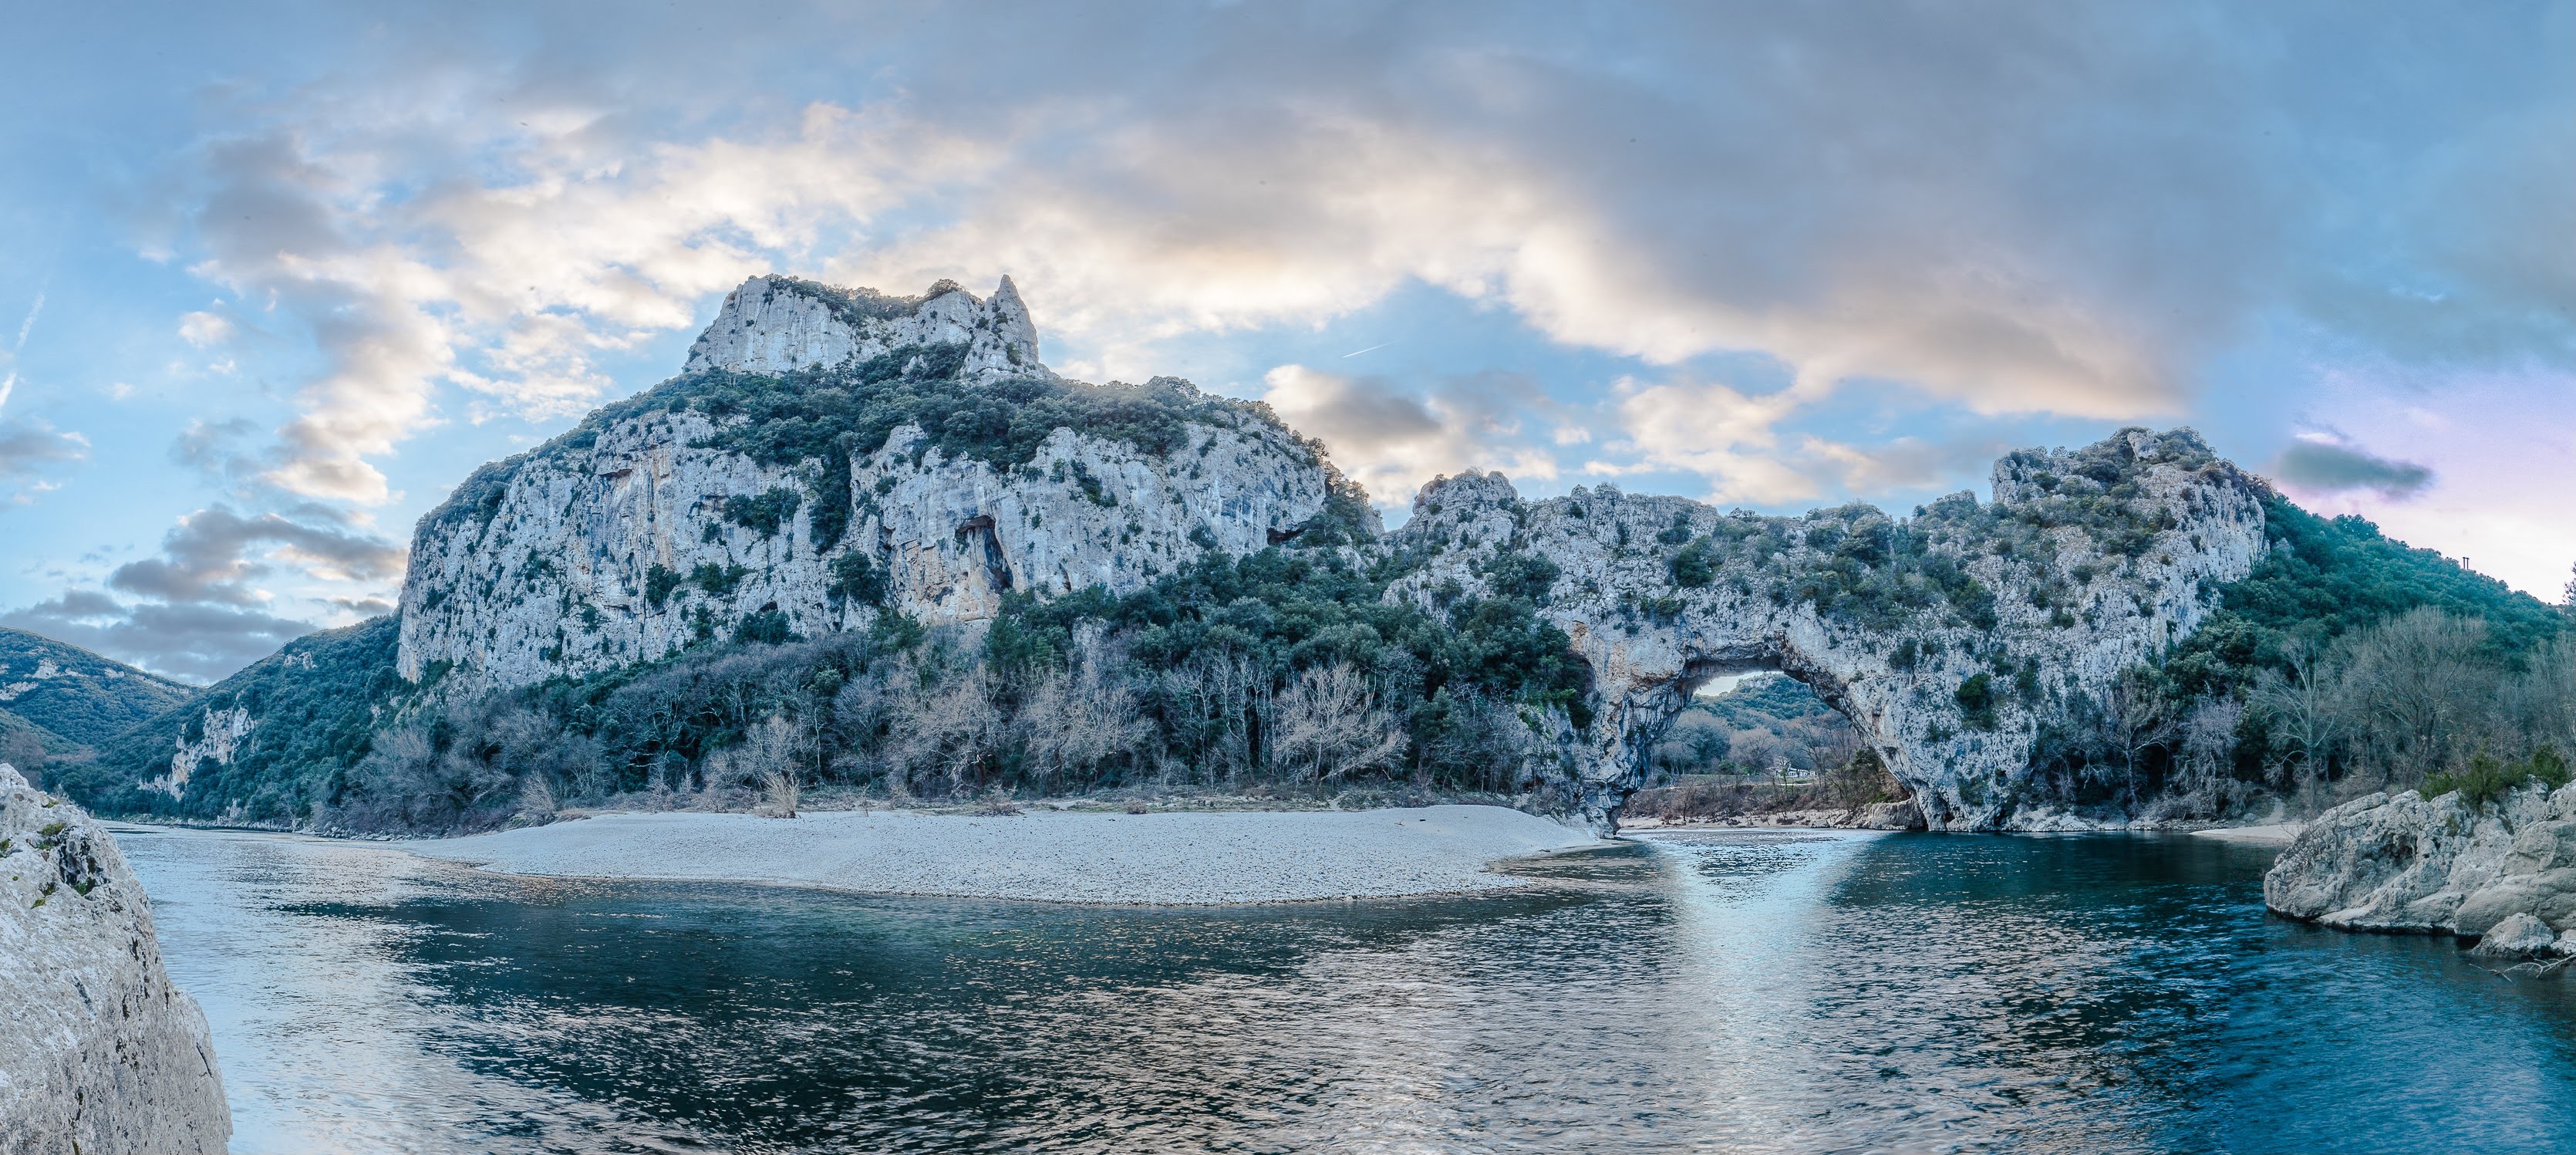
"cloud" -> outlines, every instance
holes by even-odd
[[[1517,375],[1495,372],[1450,379],[1429,396],[1414,395],[1380,377],[1338,375],[1292,364],[1275,367],[1266,373],[1263,401],[1294,428],[1325,443],[1335,463],[1382,505],[1400,505],[1434,476],[1466,470],[1501,469],[1522,479],[1555,477],[1559,469],[1552,455],[1534,446],[1518,443],[1524,411],[1548,407],[1533,383]]]
[[[2425,465],[2379,457],[2359,448],[2334,442],[2302,439],[2282,451],[2274,468],[2280,480],[2294,487],[2322,495],[2367,489],[2392,500],[2419,495],[2432,485],[2436,474]]]
[[[178,331],[181,338],[194,347],[205,348],[230,340],[235,331],[235,324],[226,317],[212,312],[196,311],[182,315]]]
[[[569,414],[610,388],[600,359],[689,325],[703,303],[747,273],[778,267],[896,289],[1012,271],[1051,330],[1095,351],[1077,370],[1142,377],[1166,337],[1328,321],[1422,283],[1508,310],[1557,341],[1673,365],[1710,353],[1756,349],[1779,359],[1808,399],[1855,379],[1895,382],[1978,411],[2130,419],[2189,409],[2204,361],[2283,310],[2366,344],[2375,332],[2436,332],[2461,300],[2521,328],[2409,341],[2424,356],[2564,354],[2569,287],[2548,246],[2506,245],[2454,206],[2461,188],[2529,207],[2573,204],[2547,119],[2455,94],[2512,83],[2494,62],[2529,35],[2499,21],[2382,13],[2422,35],[2331,39],[2336,56],[2285,60],[2264,45],[2319,45],[2339,22],[2322,11],[2068,6],[2014,13],[1705,4],[1588,23],[1438,4],[1322,22],[1275,5],[1177,9],[1141,37],[1071,11],[1030,11],[999,26],[964,8],[919,12],[902,37],[853,34],[867,19],[823,8],[798,18],[808,34],[709,61],[693,19],[581,22],[520,53],[466,52],[445,32],[384,40],[395,56],[257,105],[261,126],[198,151],[197,267],[251,308],[294,316],[325,354],[268,464],[271,481],[296,493],[363,503],[389,497],[375,461],[437,416],[441,389],[462,393],[468,416]],[[2334,111],[2374,63],[2443,76],[2408,120]],[[2439,170],[2387,204],[2332,164],[2362,154]],[[2395,252],[2402,269],[2335,259],[2354,250]],[[2412,277],[2439,281],[2438,293],[2391,292]],[[2555,237],[2564,211],[2524,212]]]
[[[1945,483],[1986,468],[2013,446],[2004,438],[1987,433],[1931,440],[1906,434],[1868,447],[1812,436],[1801,437],[1798,457],[1836,474],[1843,491],[1868,498]]]
[[[1782,462],[1773,451],[1781,442],[1775,426],[1801,406],[1801,398],[1787,392],[1750,396],[1723,385],[1710,383],[1639,386],[1634,382],[1622,382],[1627,394],[1618,409],[1629,447],[1645,465],[1682,470],[1701,475],[1711,483],[1709,501],[1776,504],[1806,500],[1821,492],[1817,482]]]
[[[350,533],[336,527],[303,524],[272,512],[247,518],[219,505],[190,514],[165,536],[159,556],[126,563],[111,573],[107,584],[122,591],[175,603],[201,603],[246,606],[266,603],[271,595],[248,584],[249,580],[270,572],[269,558],[290,563],[312,578],[327,581],[380,581],[400,575],[407,561],[406,551],[372,535]],[[255,548],[270,547],[255,557]]]
[[[313,623],[280,617],[259,609],[203,604],[122,603],[100,591],[72,589],[53,599],[0,614],[0,622],[106,654],[117,655],[163,674],[204,682],[224,677],[316,628]]]
[[[79,433],[59,432],[42,420],[33,418],[0,418],[0,479],[35,477],[48,466],[85,461],[89,447],[89,441]]]
[[[388,602],[372,594],[314,593],[314,586],[380,588],[399,579],[407,559],[405,551],[314,506],[245,516],[219,504],[190,514],[166,534],[157,554],[118,565],[107,576],[104,590],[74,586],[47,600],[0,614],[1,621],[129,660],[159,672],[199,679],[220,678],[322,625],[283,608],[301,601],[331,617],[369,616],[391,610]],[[279,578],[294,584],[284,593],[275,587]]]

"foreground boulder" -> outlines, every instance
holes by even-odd
[[[2564,932],[2576,927],[2576,783],[2551,792],[2536,784],[2512,791],[2494,804],[2474,808],[2457,792],[2427,800],[2414,791],[2366,796],[2334,809],[2309,826],[2276,862],[2265,878],[2266,905],[2282,915],[2345,929],[2450,934],[2481,939],[2501,930],[2519,942],[2542,929]]]
[[[188,996],[172,987],[161,962],[148,901],[108,832],[73,804],[47,799],[10,767],[0,763],[0,1025],[0,1152],[162,1153],[223,1152],[232,1128],[205,1015]]]
[[[2471,954],[2481,957],[2520,960],[2548,958],[2556,955],[2557,934],[2545,923],[2528,913],[2515,913],[2492,927],[2471,950]]]

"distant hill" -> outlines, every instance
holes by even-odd
[[[387,615],[344,628],[321,631],[290,641],[285,647],[100,746],[100,760],[58,771],[59,787],[109,813],[207,818],[253,823],[299,822],[338,788],[338,781],[367,751],[375,712],[403,700],[410,690],[392,671],[397,619]],[[186,801],[142,784],[169,777],[179,764]],[[224,729],[237,716],[239,732]]]
[[[30,632],[0,626],[0,708],[57,736],[85,745],[96,745],[145,720],[166,712],[197,692],[196,688]]]

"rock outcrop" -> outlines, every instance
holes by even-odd
[[[1082,387],[1189,414],[1173,443],[1158,449],[1098,431],[1056,428],[1020,462],[956,451],[909,423],[845,457],[769,461],[725,440],[751,419],[695,409],[653,410],[600,422],[487,472],[418,527],[401,602],[399,670],[408,680],[440,675],[451,692],[481,692],[661,658],[706,637],[813,635],[863,628],[888,609],[933,623],[989,620],[1009,592],[1054,596],[1093,586],[1129,593],[1211,548],[1240,557],[1285,539],[1324,509],[1335,482],[1320,452],[1256,408],[1205,397],[1185,382],[1160,378],[1143,386]],[[1057,380],[1037,363],[1034,330],[1007,279],[988,303],[945,284],[919,300],[850,293],[859,302],[913,301],[916,312],[890,318],[836,310],[819,285],[757,277],[733,295],[690,364],[765,373],[826,369],[930,342],[967,343],[955,381]],[[819,511],[847,510],[828,531]]]
[[[1402,573],[1385,595],[1432,609],[1497,593],[1527,598],[1568,635],[1592,674],[1590,698],[1522,712],[1535,738],[1578,783],[1586,817],[1608,829],[1671,719],[1710,676],[1761,668],[1784,669],[1854,720],[1931,829],[2060,829],[2129,823],[2138,798],[2109,799],[2041,773],[2053,734],[2115,725],[2120,677],[2189,634],[2265,549],[2259,486],[2192,435],[2131,429],[2083,450],[2015,453],[1995,466],[1993,503],[1957,493],[1903,520],[1862,504],[1780,519],[1600,487],[1526,503],[1499,473],[1443,478],[1422,490],[1406,529],[1388,539],[1320,452],[1261,407],[1207,396],[1176,380],[1099,387],[1061,380],[1038,363],[1035,328],[1008,281],[983,301],[947,283],[905,299],[766,276],[737,289],[691,354],[689,373],[596,414],[570,435],[479,472],[420,524],[401,601],[396,669],[404,680],[452,698],[656,660],[708,639],[778,639],[868,628],[888,613],[930,623],[978,623],[1001,614],[1006,596],[1135,591],[1212,550],[1237,558],[1286,541],[1335,540],[1379,574]]]
[[[2429,800],[2414,791],[2374,794],[2341,805],[2313,822],[2280,856],[2265,878],[2266,905],[2282,915],[2344,929],[2484,936],[2517,916],[2528,916],[2559,932],[2576,929],[2576,783],[2550,792],[2534,783],[2485,806],[2473,806],[2456,791]]]
[[[919,297],[896,297],[865,289],[845,289],[794,278],[764,276],[751,278],[727,297],[716,318],[694,343],[683,372],[723,371],[776,374],[809,367],[835,367],[919,346],[964,345],[961,373],[968,381],[1052,375],[1040,361],[1037,333],[1030,315],[1007,275],[990,299],[978,299],[951,281],[940,281]]]
[[[0,1152],[150,1153],[223,1152],[230,1135],[230,1120],[206,1019],[195,1003],[172,986],[162,966],[148,901],[110,835],[79,808],[35,792],[10,766],[0,763],[0,1025]]]
[[[1996,464],[1991,506],[1965,493],[1942,499],[1904,523],[1863,504],[1779,519],[1599,486],[1557,499],[1525,503],[1500,473],[1442,478],[1422,490],[1396,547],[1427,560],[1396,592],[1433,606],[1515,584],[1535,594],[1593,668],[1596,716],[1573,752],[1589,816],[1606,827],[1641,779],[1648,753],[1700,684],[1721,674],[1777,668],[1800,680],[1852,720],[1935,829],[2063,829],[2125,823],[2127,815],[2079,813],[2029,770],[2051,723],[2116,709],[2114,681],[2189,633],[2215,604],[2218,585],[2245,576],[2266,547],[2255,484],[2190,433],[2131,430],[2080,451],[2015,453]]]

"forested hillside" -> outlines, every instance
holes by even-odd
[[[195,688],[33,633],[0,626],[0,708],[77,743],[95,744],[170,708],[194,692]]]

